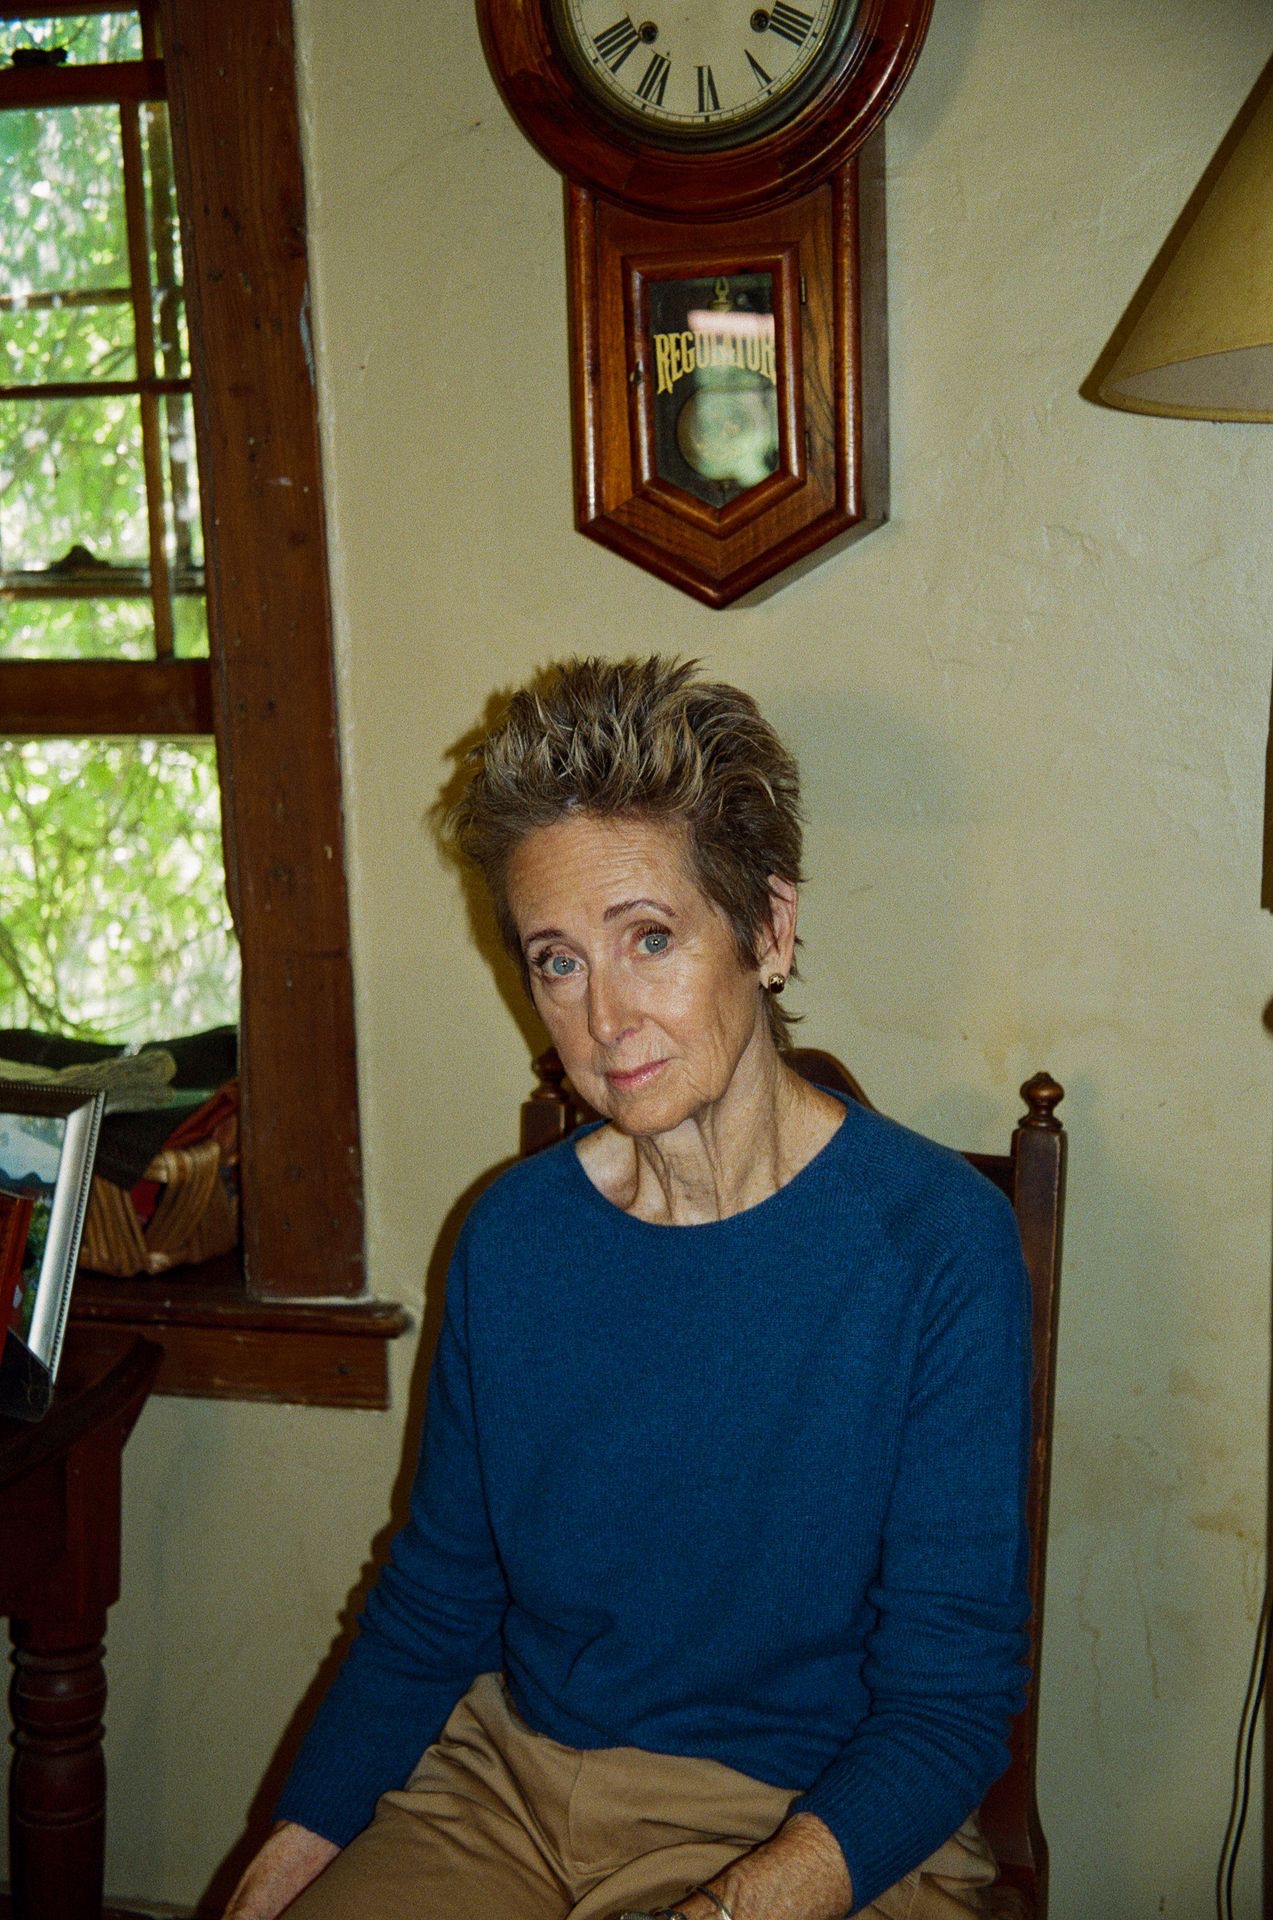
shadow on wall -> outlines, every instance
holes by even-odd
[[[941,1054],[948,1067],[951,1037],[964,1035],[971,992],[984,966],[983,876],[976,872],[976,843],[988,834],[966,755],[949,735],[924,725],[916,712],[836,688],[806,688],[761,699],[762,707],[800,760],[806,820],[805,883],[801,897],[803,1003],[817,1008],[797,1038],[840,1054],[883,1108],[897,1107],[915,1052]],[[968,1108],[920,1079],[906,1089],[905,1110],[916,1124],[973,1146]],[[989,1099],[1010,1127],[1015,1119],[1015,1083],[1001,1090],[983,1086],[974,1099]],[[1002,925],[1005,977],[1015,977],[1017,930],[1010,920]]]
[[[481,1193],[512,1163],[505,1160],[483,1173],[459,1196],[446,1218],[427,1267],[425,1296],[420,1335],[407,1394],[403,1453],[390,1498],[390,1518],[371,1542],[368,1556],[341,1610],[331,1646],[285,1728],[249,1808],[244,1833],[213,1874],[194,1912],[199,1916],[221,1916],[238,1879],[270,1831],[275,1806],[308,1728],[356,1633],[357,1620],[397,1533],[406,1523],[426,1410],[428,1377],[443,1318],[447,1270],[465,1217]]]
[[[490,970],[495,987],[523,1038],[531,1060],[548,1044],[547,1034],[534,1011],[517,965],[500,938],[494,909],[485,882],[456,853],[447,836],[446,819],[468,785],[468,756],[504,714],[515,687],[499,688],[488,697],[480,720],[446,750],[453,767],[422,822],[432,834],[445,862],[454,869],[463,895],[470,939]]]
[[[196,1910],[199,1915],[219,1916],[244,1869],[269,1832],[277,1799],[306,1733],[356,1633],[357,1620],[398,1531],[406,1524],[426,1411],[428,1376],[443,1319],[447,1271],[464,1219],[480,1194],[512,1163],[505,1160],[485,1171],[459,1196],[447,1215],[426,1268],[422,1324],[406,1401],[403,1453],[390,1498],[390,1518],[371,1542],[369,1554],[341,1610],[330,1648],[285,1728],[250,1806],[244,1833],[214,1873]],[[496,990],[512,1014],[527,1049],[527,1093],[531,1092],[530,1060],[548,1043],[531,1009],[515,965],[500,940],[492,907],[481,879],[457,863],[472,941],[490,968]],[[455,744],[449,755],[455,766],[425,822],[440,841],[445,816],[463,788],[465,755],[501,712],[508,694],[495,693],[489,699],[481,722]]]

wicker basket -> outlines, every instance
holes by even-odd
[[[239,1208],[237,1180],[237,1112],[219,1123],[210,1136],[180,1144],[190,1122],[146,1166],[144,1181],[160,1186],[159,1198],[148,1218],[140,1216],[132,1192],[100,1177],[92,1181],[79,1262],[85,1268],[119,1278],[160,1274],[172,1266],[198,1263],[234,1249],[239,1240]]]

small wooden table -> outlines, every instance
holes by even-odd
[[[149,1393],[163,1350],[141,1337],[79,1326],[68,1337],[52,1407],[35,1425],[0,1418],[0,1613],[9,1616],[15,1672],[12,1697],[14,1723],[10,1815],[14,1920],[101,1920],[107,1789],[101,1737],[106,1688],[103,1660],[107,1611],[120,1593],[121,1458],[124,1444]]]

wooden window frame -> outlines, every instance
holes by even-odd
[[[84,733],[85,694],[93,701],[94,733],[215,734],[220,774],[227,884],[243,957],[240,1041],[243,1256],[127,1284],[79,1275],[71,1318],[133,1326],[165,1345],[158,1391],[378,1408],[388,1404],[386,1342],[409,1324],[402,1308],[366,1298],[353,993],[319,427],[310,336],[305,214],[290,0],[157,0],[181,224],[204,525],[211,659],[143,662],[0,662],[0,727],[6,735]],[[0,107],[19,99],[0,86]]]

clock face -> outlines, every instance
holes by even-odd
[[[619,11],[619,0],[553,0],[553,13],[563,47],[575,71],[609,114],[641,129],[648,138],[698,146],[731,146],[789,117],[800,106],[846,38],[859,8],[859,0],[765,0],[644,0],[630,11]]]

